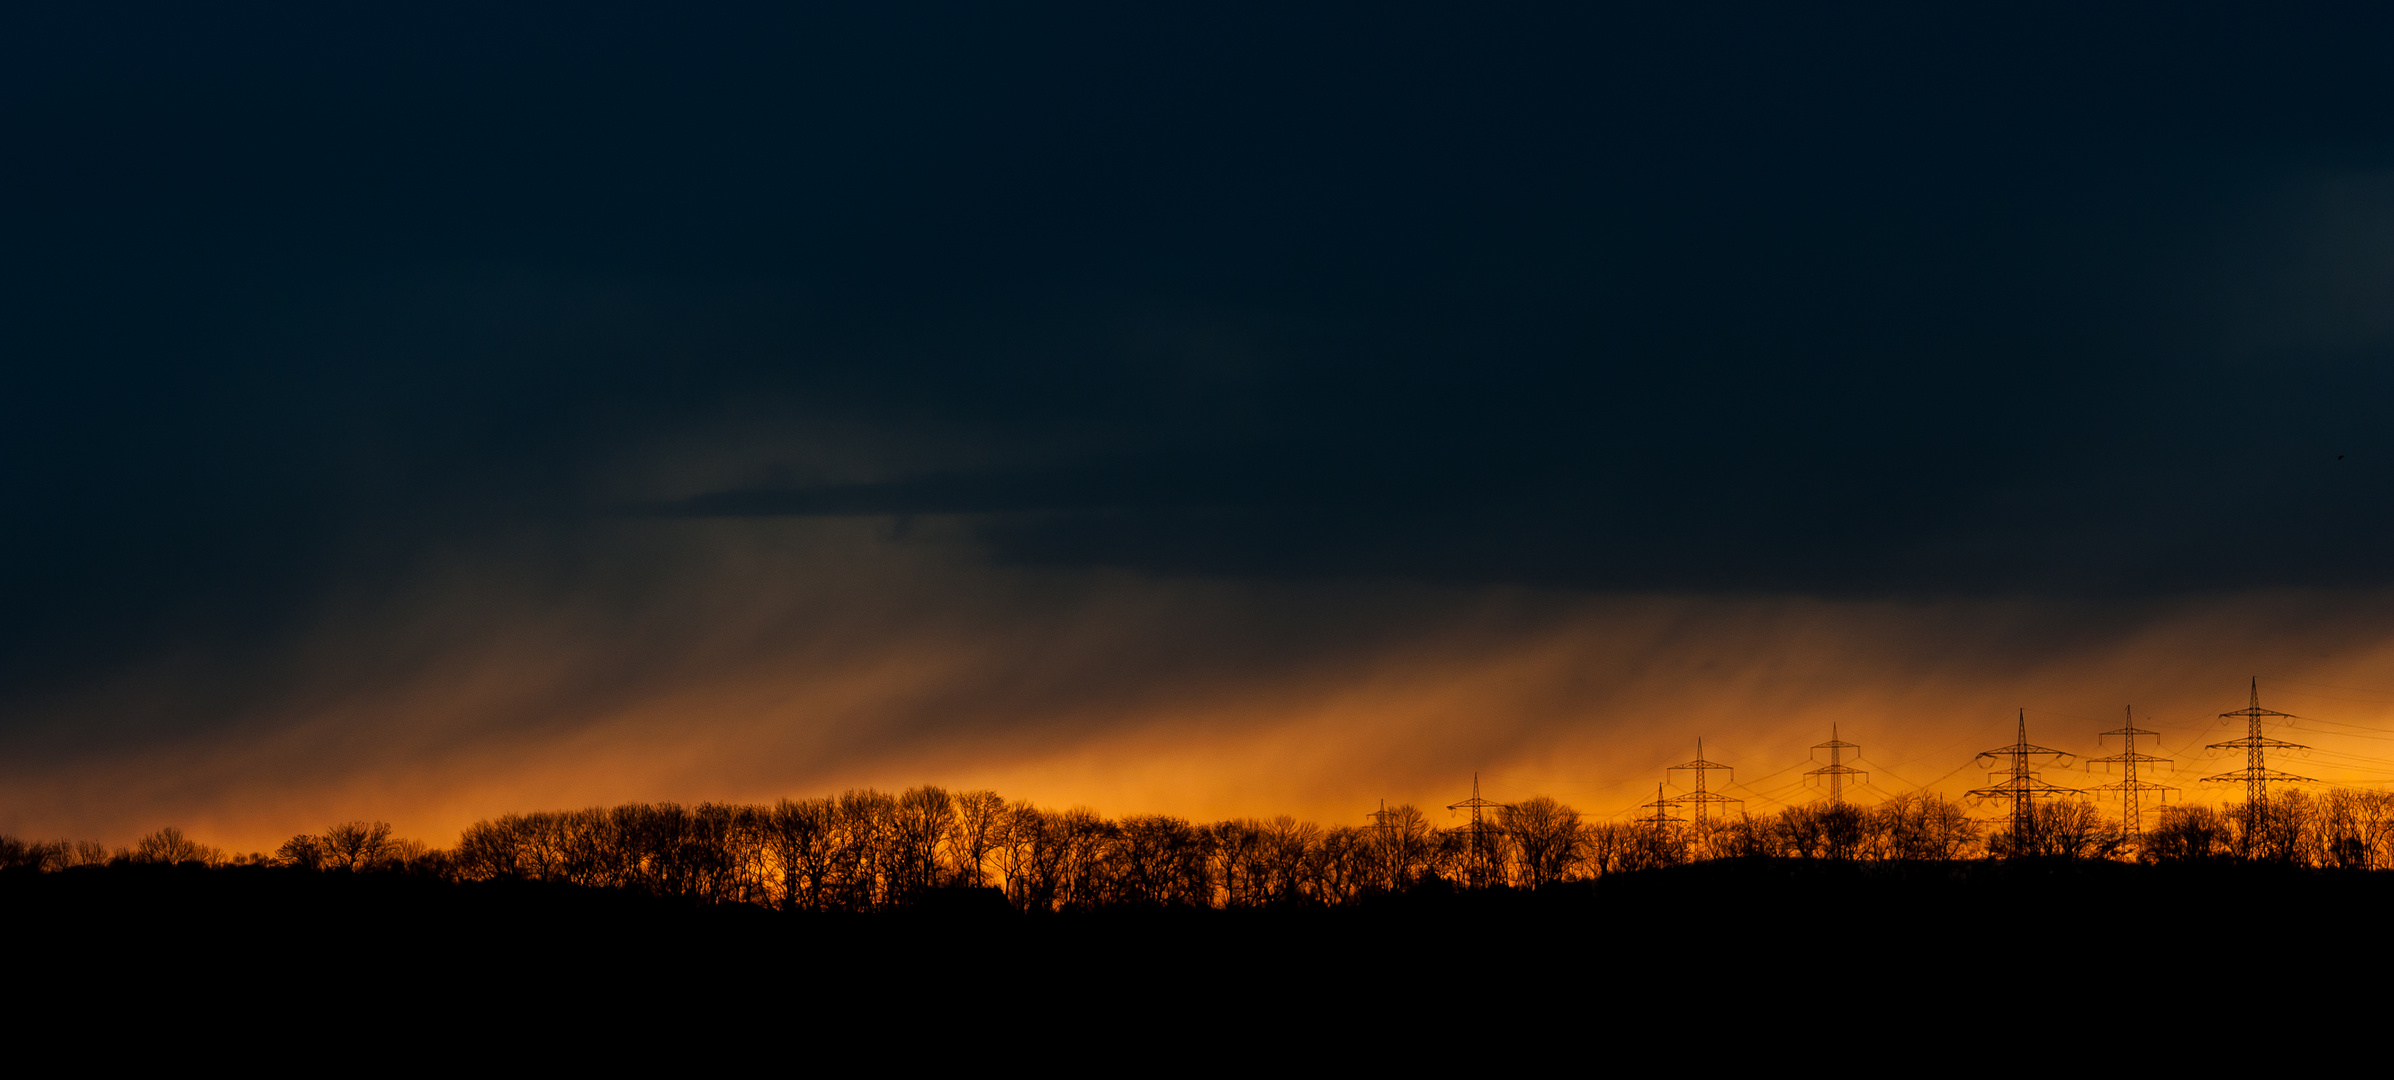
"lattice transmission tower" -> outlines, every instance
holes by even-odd
[[[2116,792],[2120,795],[2124,845],[2132,850],[2142,846],[2142,793],[2149,791],[2157,793],[2157,801],[2166,801],[2167,792],[2179,790],[2173,786],[2139,780],[2140,766],[2152,764],[2172,764],[2172,759],[2138,753],[2135,744],[2138,736],[2157,736],[2156,732],[2138,728],[2133,723],[2133,707],[2127,709],[2123,728],[2099,734],[2099,739],[2120,735],[2125,741],[2123,753],[2089,760],[2090,765],[2120,765],[2124,775],[2122,781],[2096,786],[2092,791],[2105,793]]]
[[[2046,756],[2051,764],[2063,765],[2075,755],[2029,743],[2025,734],[2025,708],[2019,712],[2017,738],[2013,745],[1980,753],[1976,759],[1983,763],[2007,757],[2012,761],[2005,779],[1967,793],[1969,797],[1993,801],[2006,799],[2012,803],[2011,818],[2013,852],[2018,854],[2035,833],[2034,805],[2037,800],[2080,795],[2083,791],[2050,783],[2039,778],[2030,764],[2036,757]]]
[[[2311,778],[2273,770],[2266,767],[2265,751],[2272,749],[2307,750],[2308,746],[2265,737],[2261,732],[2264,717],[2294,719],[2294,715],[2262,708],[2258,701],[2257,676],[2251,680],[2248,708],[2218,714],[2224,719],[2241,717],[2247,720],[2248,732],[2245,738],[2207,745],[2207,749],[2224,750],[2242,749],[2246,751],[2246,766],[2242,769],[2200,778],[2203,783],[2242,783],[2247,787],[2246,824],[2241,841],[2244,856],[2251,857],[2254,840],[2266,820],[2267,786],[2270,782],[2291,783],[2318,782]]]
[[[1836,725],[1832,725],[1832,740],[1812,747],[1814,751],[1829,750],[1829,765],[1803,773],[1806,778],[1825,778],[1829,791],[1829,799],[1832,804],[1842,804],[1844,800],[1843,788],[1848,776],[1861,778],[1858,782],[1867,783],[1867,773],[1844,764],[1843,756],[1846,751],[1860,749],[1859,745],[1845,742],[1838,737]]]
[[[1640,819],[1641,823],[1651,826],[1653,842],[1657,853],[1668,850],[1671,838],[1672,826],[1684,823],[1683,819],[1673,813],[1677,805],[1676,801],[1665,796],[1663,783],[1658,780],[1656,801],[1641,806],[1654,812],[1650,816]]]
[[[1510,804],[1497,803],[1481,797],[1479,781],[1475,772],[1470,798],[1446,807],[1452,812],[1468,809],[1471,815],[1468,831],[1469,847],[1466,874],[1471,887],[1484,887],[1493,883],[1496,867],[1495,827],[1484,820],[1484,810],[1510,808]]]
[[[1707,807],[1720,806],[1725,810],[1727,804],[1742,804],[1744,800],[1708,791],[1706,778],[1709,771],[1729,771],[1733,780],[1733,767],[1707,760],[1703,755],[1702,739],[1698,738],[1698,756],[1693,761],[1668,767],[1666,772],[1684,770],[1694,772],[1694,792],[1672,798],[1671,803],[1692,806],[1696,841],[1699,845],[1704,844]]]

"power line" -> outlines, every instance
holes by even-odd
[[[1666,772],[1684,770],[1695,773],[1694,792],[1673,798],[1674,803],[1688,804],[1694,807],[1695,821],[1700,831],[1704,822],[1707,806],[1712,804],[1743,803],[1741,799],[1707,791],[1706,776],[1709,771],[1730,771],[1733,782],[1734,774],[1731,766],[1707,760],[1703,755],[1702,738],[1698,738],[1698,756],[1693,761],[1667,767]]]
[[[1472,814],[1468,829],[1469,852],[1466,870],[1467,883],[1473,887],[1484,887],[1493,883],[1495,867],[1493,829],[1484,822],[1483,811],[1488,808],[1509,808],[1511,804],[1503,804],[1483,799],[1480,792],[1479,776],[1475,771],[1470,798],[1446,807],[1452,812],[1468,808]]]
[[[2245,769],[2203,777],[2205,783],[2244,783],[2247,793],[2246,824],[2241,841],[2246,857],[2253,855],[2252,846],[2266,818],[2267,784],[2273,780],[2283,783],[2316,782],[2311,778],[2271,770],[2266,767],[2265,752],[2270,749],[2309,750],[2307,746],[2265,737],[2262,733],[2263,717],[2298,719],[2294,715],[2265,709],[2259,705],[2256,675],[2252,679],[2248,708],[2221,713],[2221,719],[2246,718],[2249,733],[2241,739],[2209,744],[2208,749],[2224,750],[2243,749],[2246,753]]]
[[[1842,757],[1845,750],[1858,750],[1860,745],[1843,742],[1838,736],[1837,727],[1833,724],[1831,741],[1814,745],[1813,750],[1827,749],[1830,753],[1830,764],[1824,767],[1805,772],[1806,777],[1826,777],[1830,788],[1829,800],[1833,804],[1842,804],[1845,778],[1850,775],[1863,777],[1862,782],[1867,782],[1867,773],[1845,765]]]
[[[2100,792],[2118,791],[2122,801],[2123,840],[2129,848],[2141,847],[2142,827],[2141,794],[2146,791],[2158,792],[2160,801],[2166,801],[2166,792],[2176,790],[2173,786],[2141,781],[2138,776],[2139,765],[2171,763],[2171,758],[2139,754],[2134,747],[2137,735],[2158,736],[2156,732],[2138,728],[2133,723],[2132,707],[2126,709],[2123,728],[2099,734],[2099,739],[2114,735],[2125,737],[2124,753],[2091,760],[2088,764],[2117,764],[2123,767],[2124,777],[2121,781],[2097,786],[2092,790]]]
[[[1657,782],[1657,800],[1643,806],[1654,811],[1652,816],[1640,820],[1653,826],[1654,840],[1657,852],[1667,850],[1671,825],[1680,823],[1684,820],[1670,814],[1677,802],[1664,796],[1662,781]]]
[[[2029,743],[2025,734],[2025,711],[2023,707],[2019,712],[2017,737],[2014,744],[1980,753],[1976,760],[1982,763],[2005,757],[2012,759],[2008,778],[1984,788],[1970,790],[1967,797],[1991,800],[2009,800],[2012,804],[2012,849],[2015,854],[2023,853],[2034,831],[2034,805],[2036,800],[2083,794],[2077,789],[2067,788],[2041,780],[2031,768],[2032,759],[2047,755],[2051,763],[2062,764],[2075,755]]]

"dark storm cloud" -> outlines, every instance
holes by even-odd
[[[1364,577],[1605,590],[1877,595],[2162,593],[2248,587],[2382,585],[2393,453],[2376,419],[2388,397],[2388,88],[2376,22],[2186,10],[2167,23],[2076,10],[1784,12],[1765,6],[1469,17],[1441,8],[1163,15],[1108,9],[640,13],[409,6],[375,14],[293,11],[247,19],[136,6],[13,15],[7,34],[7,486],[0,636],[20,686],[61,686],[156,650],[201,648],[229,663],[339,596],[394,589],[436,552],[525,549],[563,593],[624,517],[953,516],[1001,563],[1267,578]]]

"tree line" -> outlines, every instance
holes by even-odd
[[[170,827],[114,851],[90,841],[30,843],[0,836],[0,868],[54,871],[105,864],[269,865],[327,872],[404,872],[457,881],[512,880],[558,882],[709,903],[738,903],[797,910],[858,912],[902,908],[955,889],[989,889],[1025,912],[1125,907],[1233,907],[1338,906],[1423,886],[1535,888],[1721,857],[1869,861],[1947,861],[1984,858],[2190,862],[2244,859],[2320,868],[2394,869],[2394,793],[2345,789],[2277,794],[2259,807],[2164,806],[2153,830],[2135,837],[2088,802],[2038,803],[2017,836],[2009,821],[1991,830],[1953,801],[1929,794],[1904,795],[1870,807],[1834,802],[1696,821],[1591,822],[1571,807],[1543,795],[1496,809],[1490,822],[1444,826],[1410,804],[1382,811],[1367,825],[1324,827],[1285,816],[1200,823],[1167,815],[1102,816],[1085,808],[1052,810],[985,791],[951,792],[929,785],[894,794],[868,789],[768,805],[640,803],[582,810],[512,814],[475,823],[447,850],[395,836],[387,822],[351,822],[293,837],[272,854],[229,856]]]

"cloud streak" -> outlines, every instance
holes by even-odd
[[[491,556],[431,566],[384,601],[335,604],[305,631],[230,668],[190,655],[42,705],[47,720],[11,737],[0,828],[38,835],[96,835],[119,841],[168,821],[245,849],[338,819],[381,818],[438,841],[494,813],[636,800],[767,800],[863,785],[989,787],[1045,803],[1214,817],[1292,813],[1340,824],[1385,798],[1436,806],[1460,796],[1475,770],[1497,798],[1552,793],[1600,815],[1630,808],[1703,735],[1709,756],[1737,765],[1750,810],[1810,797],[1788,775],[1833,723],[1877,765],[1880,790],[1970,787],[1969,755],[2008,740],[2011,710],[2026,705],[2039,742],[2081,750],[2131,702],[2172,747],[2205,740],[2215,713],[2239,704],[2247,674],[2362,687],[2394,683],[2394,623],[2380,594],[2252,593],[2126,607],[2062,601],[1841,601],[1789,596],[1614,595],[1361,581],[1280,583],[996,566],[949,521],[895,539],[885,519],[627,523],[579,557],[580,576]],[[2348,724],[2394,723],[2383,707],[2340,702],[2318,712]],[[2300,765],[2347,781],[2377,778],[2366,761]]]

